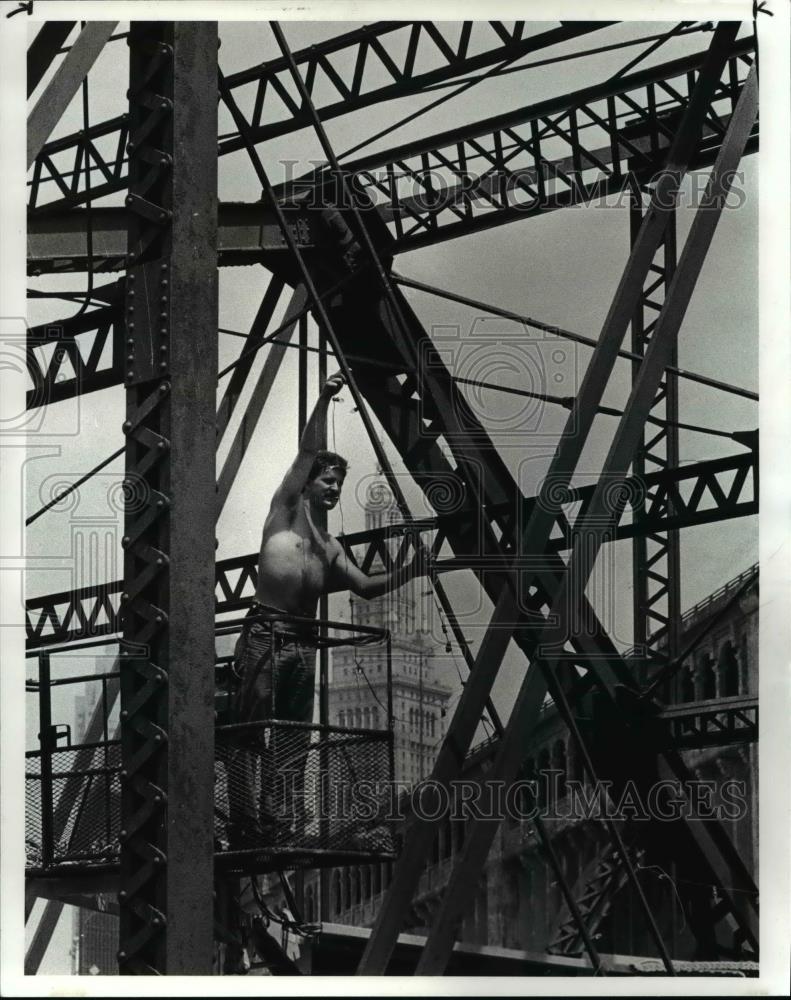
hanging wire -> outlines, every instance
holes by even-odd
[[[682,21],[667,32],[655,37],[651,44],[623,67],[606,82],[616,81],[636,65],[644,60],[660,47],[672,38],[680,35],[689,26],[695,22]]]
[[[409,287],[477,309],[544,331],[560,338],[569,340],[595,348],[598,342],[592,338],[493,305],[426,284],[393,272],[392,280],[405,287]],[[746,398],[757,402],[759,398],[758,394],[750,390],[706,376],[668,365],[665,370],[679,377]],[[618,352],[618,357],[639,362],[644,360],[641,355],[621,348]]]
[[[225,376],[248,357],[252,356],[266,344],[274,341],[274,338],[296,323],[302,317],[309,313],[315,306],[315,302],[308,302],[304,307],[287,320],[282,323],[271,333],[266,336],[256,345],[243,351],[236,360],[227,366],[218,373],[218,380]],[[344,276],[333,284],[325,291],[318,296],[319,300],[323,301],[344,286],[353,278],[357,277],[365,270],[368,265],[363,265],[355,271]],[[218,332],[234,333],[238,332],[223,329]]]
[[[123,446],[105,459],[82,477],[51,500],[31,516],[26,519],[25,524],[29,526],[46,512],[79,488],[83,484],[109,464],[124,453],[126,447]]]

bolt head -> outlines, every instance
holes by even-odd
[[[118,894],[119,898],[119,899],[123,900],[127,898],[127,891],[125,890],[120,890]]]
[[[122,541],[122,546],[125,547],[129,545],[130,541],[130,540],[129,536],[123,536]]]
[[[127,957],[127,953],[124,951],[120,951],[117,953],[117,957],[119,961],[124,961]]]
[[[125,200],[125,204],[129,205],[133,203],[133,196],[129,195],[128,195]]]
[[[129,362],[133,362],[134,360],[134,354],[130,354],[126,357]]]
[[[127,830],[123,829],[122,828],[119,832],[119,839],[126,839],[128,835],[128,834]]]
[[[121,711],[120,716],[123,719],[127,719],[129,714],[128,712],[129,711],[125,709]]]
[[[168,366],[166,362],[162,360],[159,365],[160,370],[166,370]]]
[[[122,428],[124,432],[124,433],[128,433],[132,428],[132,423],[128,420],[123,423]]]

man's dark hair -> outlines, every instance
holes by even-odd
[[[308,476],[308,481],[311,481],[329,469],[334,469],[345,476],[348,470],[348,465],[347,460],[335,452],[323,449],[318,451]]]

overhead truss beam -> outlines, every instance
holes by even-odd
[[[660,531],[668,527],[690,527],[758,513],[757,451],[741,454],[647,475],[644,481],[626,480],[625,489],[631,500],[631,519],[619,524],[613,539],[634,537],[638,532]],[[451,559],[440,556],[447,541],[450,516],[421,519],[411,523],[338,536],[346,551],[363,570],[368,571],[377,559],[391,567],[408,558],[415,543],[414,534],[420,534],[438,559],[437,570],[442,573],[474,568],[502,573],[513,565],[513,525],[518,523],[511,505],[483,513],[505,526],[502,555],[483,555],[475,543],[466,552],[456,549]],[[26,604],[27,638],[29,649],[115,634],[118,630],[119,599],[123,586],[121,580],[108,583],[29,599]],[[257,553],[218,561],[216,578],[217,614],[245,608],[255,595],[257,580]],[[570,513],[563,522],[559,519],[547,549],[556,553],[568,549],[573,531]],[[570,508],[582,501],[577,518],[593,495],[593,486],[570,491]],[[524,501],[521,518],[527,518],[536,498]],[[669,498],[673,498],[673,518],[668,517]],[[477,539],[475,524],[470,525],[470,539]]]

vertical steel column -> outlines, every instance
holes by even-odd
[[[319,698],[319,723],[326,726],[329,722],[329,696],[328,677],[329,655],[328,650],[323,644],[319,651],[319,675],[320,679]],[[329,763],[325,748],[321,750],[319,773],[322,778],[319,783],[321,799],[320,806],[320,837],[322,844],[327,842],[330,821],[326,814],[326,802],[323,795],[329,790],[323,778],[329,774]],[[328,922],[330,918],[330,869],[322,868],[320,872],[320,903],[319,918],[321,922]],[[327,337],[323,327],[319,324],[318,348],[318,387],[320,391],[327,377]],[[326,593],[319,598],[319,620],[327,620],[329,616],[328,605],[328,598]],[[327,513],[321,512],[318,527],[324,531],[327,527]],[[327,448],[326,423],[322,431],[321,448]],[[326,630],[322,628],[322,635],[326,634]],[[306,357],[306,352],[300,353]]]
[[[129,245],[126,310],[127,476],[132,480],[126,513],[121,676],[121,729],[122,763],[119,969],[123,973],[211,974],[212,967],[213,864],[215,403],[217,376],[217,25],[209,22],[132,22],[130,33]]]
[[[308,320],[307,315],[301,315],[298,322],[298,345],[300,349],[298,353],[298,416],[297,443],[299,446],[307,421],[308,353]],[[305,914],[305,873],[303,868],[296,868],[295,873],[294,893],[296,897],[299,914]],[[321,686],[324,682],[324,669],[320,673],[320,693]],[[321,785],[318,794],[322,794]],[[326,665],[321,661],[321,667]]]
[[[680,531],[674,530],[635,535],[633,543],[633,643],[647,648],[646,666],[659,659],[659,667],[674,658],[678,651],[681,610],[680,579]],[[663,423],[659,428],[655,423],[647,425],[633,465],[633,475],[642,476],[649,472],[677,467],[679,460],[677,375],[666,370],[651,415]],[[674,213],[668,222],[664,237],[651,266],[632,323],[631,350],[642,357],[654,332],[667,289],[676,267],[676,221]],[[642,192],[633,188],[630,212],[630,236],[633,245],[642,226],[644,210]],[[677,344],[674,344],[670,364],[675,368],[678,360]],[[639,371],[639,361],[632,364],[633,381]],[[657,646],[660,640],[667,641],[661,653]],[[657,638],[650,643],[653,632]]]

